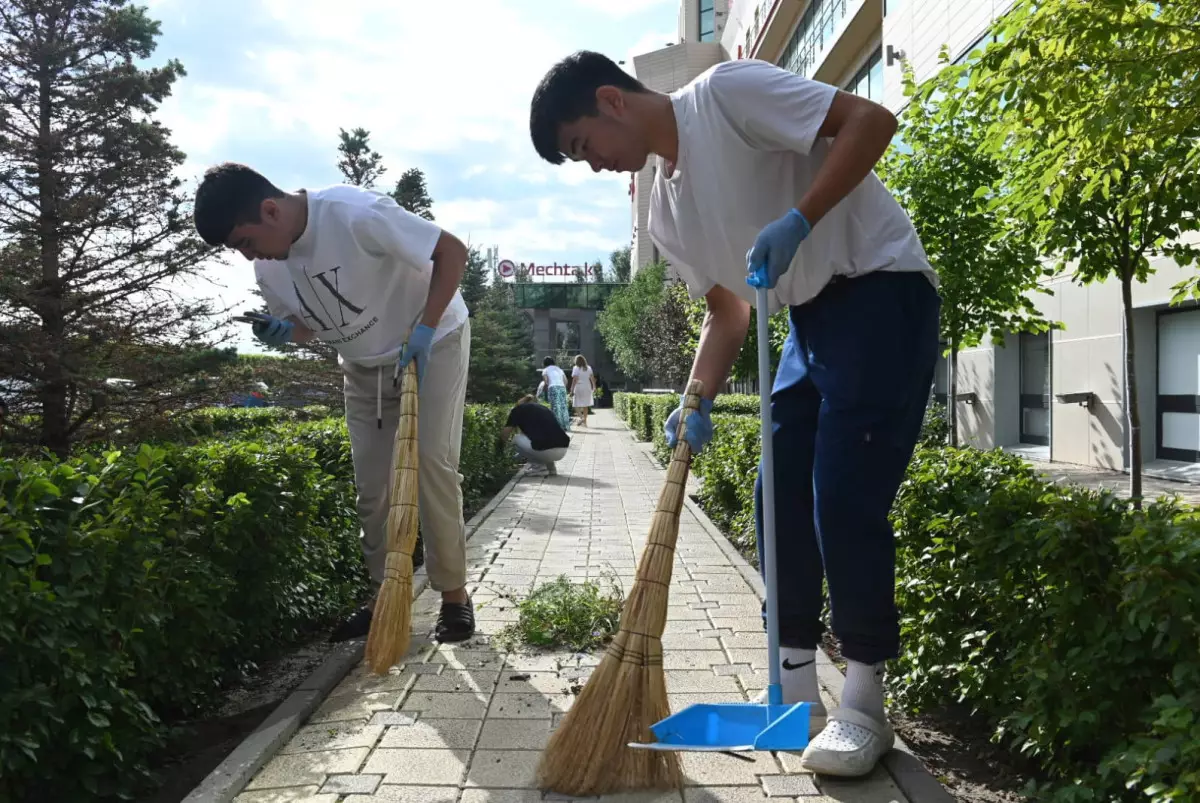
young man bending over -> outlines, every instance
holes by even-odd
[[[443,595],[435,636],[446,643],[465,640],[474,634],[474,611],[466,589],[465,533],[459,464],[470,338],[468,312],[458,288],[468,255],[463,242],[433,223],[406,211],[386,195],[348,185],[285,193],[248,166],[226,163],[207,170],[195,199],[195,226],[208,244],[228,246],[254,262],[256,278],[270,314],[254,316],[253,333],[271,346],[317,338],[337,350],[344,377],[345,408],[352,449],[363,554],[375,587],[383,583],[392,458],[400,405],[399,371],[415,359],[419,378],[419,506],[425,561],[431,587]],[[333,635],[334,641],[366,636],[373,613],[369,604],[356,612]]]
[[[571,441],[552,411],[538,402],[535,396],[525,395],[510,412],[501,434],[502,440],[506,441],[515,434],[514,445],[521,457],[544,467],[549,475],[557,475],[555,464],[564,458]]]
[[[938,347],[939,298],[934,274],[908,217],[872,171],[897,129],[892,113],[870,101],[753,59],[721,63],[670,95],[652,92],[600,53],[579,52],[553,66],[534,92],[530,124],[534,147],[547,162],[586,161],[594,170],[637,172],[653,156],[655,173],[650,202],[649,235],[696,298],[704,297],[708,308],[691,375],[706,387],[699,415],[690,416],[686,437],[695,452],[712,438],[711,402],[743,344],[756,294],[751,279],[770,288],[770,312],[788,307],[789,332],[772,390],[778,560],[779,588],[782,681],[785,703],[814,702],[812,741],[802,757],[803,767],[818,773],[854,777],[868,774],[895,740],[884,711],[883,664],[898,655],[899,629],[894,597],[894,545],[887,515],[914,449],[932,382]],[[814,659],[822,631],[822,578],[829,582],[833,628],[848,664],[842,707],[826,713],[819,701]],[[678,408],[666,424],[668,442],[674,444]]]

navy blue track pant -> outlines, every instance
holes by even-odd
[[[834,280],[812,301],[790,309],[790,329],[772,391],[777,542],[781,646],[814,649],[822,636],[822,578],[828,581],[833,630],[846,658],[871,665],[898,656],[900,627],[894,599],[895,545],[888,515],[918,439],[937,361],[940,298],[923,273],[876,272],[859,278]],[[759,556],[765,556],[762,540],[761,483],[755,486]]]

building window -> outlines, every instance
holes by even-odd
[[[885,18],[890,13],[897,10],[903,4],[903,0],[884,0],[884,9],[883,14]]]
[[[784,50],[779,65],[800,75],[811,78],[817,63],[817,58],[833,41],[834,34],[847,13],[850,4],[849,0],[814,0],[805,11],[800,22]]]
[[[714,41],[715,37],[715,25],[714,0],[699,0],[699,42],[706,42]]]
[[[576,321],[556,321],[555,326],[555,349],[559,351],[565,351],[578,352],[581,347],[580,324]]]
[[[883,103],[883,72],[882,47],[876,49],[867,61],[844,87],[846,91],[867,98],[878,103]]]

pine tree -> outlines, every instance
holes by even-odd
[[[394,190],[391,194],[398,204],[409,211],[431,221],[435,218],[431,210],[433,202],[428,192],[425,176],[419,168],[410,168],[403,173]]]
[[[477,310],[484,300],[488,290],[488,270],[486,261],[478,248],[470,247],[468,254],[467,265],[460,283],[460,290],[471,316],[475,316]]]
[[[169,131],[151,116],[185,71],[177,60],[141,67],[152,56],[161,27],[142,8],[117,0],[5,0],[0,15],[0,209],[0,323],[6,347],[0,351],[0,373],[26,388],[15,406],[36,416],[38,431],[23,434],[63,457],[73,442],[101,431],[106,420],[140,421],[210,392],[192,378],[215,370],[235,357],[231,351],[212,349],[211,304],[175,295],[179,280],[198,276],[213,252],[194,234],[187,195],[175,173],[186,157],[170,143]],[[134,392],[112,393],[106,378],[132,379]]]
[[[386,170],[382,163],[382,155],[371,149],[369,143],[370,131],[360,127],[348,132],[343,129],[338,130],[340,140],[338,151],[341,157],[337,165],[349,184],[370,189]]]
[[[473,403],[515,403],[520,396],[533,390],[536,385],[536,375],[533,362],[534,346],[531,322],[527,315],[517,307],[512,286],[503,282],[495,282],[488,288],[482,303],[471,320],[472,338],[468,375],[467,400]]]

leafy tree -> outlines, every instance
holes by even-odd
[[[531,322],[526,314],[517,307],[513,288],[506,282],[496,282],[487,288],[483,299],[471,320],[472,332],[467,391],[467,401],[475,403],[513,403],[522,395],[531,391],[531,380],[535,377],[533,360],[534,346]]]
[[[340,157],[337,165],[349,184],[370,189],[386,170],[382,163],[382,155],[369,146],[370,131],[360,127],[348,132],[343,129],[339,130],[340,142],[338,148]]]
[[[1200,252],[1180,237],[1199,228],[1200,184],[1195,181],[1200,125],[1197,105],[1195,61],[1200,53],[1200,8],[1195,0],[1158,4],[1128,0],[1099,0],[1085,4],[1072,0],[1022,0],[1000,25],[997,42],[982,53],[969,83],[995,118],[987,144],[991,153],[1009,160],[1012,166],[1005,203],[1034,226],[1042,247],[1064,267],[1071,264],[1075,281],[1092,284],[1115,276],[1120,282],[1124,312],[1125,376],[1130,454],[1131,498],[1139,505],[1142,494],[1142,439],[1135,367],[1136,340],[1133,322],[1132,285],[1149,277],[1151,257],[1167,255],[1183,266],[1195,264]],[[1192,63],[1191,72],[1175,72],[1176,66]]]
[[[431,221],[435,220],[432,211],[433,202],[428,192],[424,174],[419,168],[410,168],[403,173],[391,195],[399,205],[411,212]]]
[[[488,289],[488,268],[486,260],[477,247],[470,247],[468,254],[468,259],[465,271],[460,283],[460,291],[471,315],[475,315],[477,309],[485,299]]]
[[[576,283],[587,283],[587,275],[584,267],[576,267],[574,270],[574,278]]]
[[[178,60],[142,67],[153,54],[161,27],[141,8],[116,0],[11,0],[0,6],[0,259],[0,328],[4,333],[0,372],[22,388],[17,408],[38,413],[36,441],[60,456],[68,455],[72,442],[103,432],[108,423],[133,415],[144,417],[206,397],[212,392],[190,378],[217,371],[232,356],[213,347],[212,305],[175,294],[182,280],[198,276],[213,252],[193,232],[187,194],[175,174],[185,156],[170,143],[169,132],[152,116],[184,71]],[[107,378],[132,379],[135,389],[123,396],[113,393]]]
[[[666,264],[658,261],[639,271],[631,283],[624,287],[616,289],[608,299],[605,309],[597,315],[596,326],[617,364],[625,375],[634,381],[645,381],[651,377],[652,370],[647,361],[642,335],[641,321],[648,311],[654,309],[661,302],[665,290]]]
[[[596,261],[591,266],[591,281],[595,283],[602,283],[606,281],[603,265],[600,261]]]
[[[629,283],[632,274],[631,267],[631,246],[627,246],[613,251],[610,256],[610,263],[616,283]]]
[[[673,387],[682,387],[689,377],[697,343],[689,319],[689,307],[693,305],[688,296],[686,286],[680,282],[673,282],[666,286],[658,303],[646,311],[640,320],[637,332],[646,366],[655,379]]]
[[[909,213],[931,263],[939,275],[942,304],[940,322],[950,364],[949,399],[956,397],[957,357],[962,349],[976,347],[988,336],[1000,343],[1008,333],[1021,331],[1044,332],[1050,327],[1034,306],[1033,292],[1050,293],[1039,286],[1039,279],[1053,272],[1039,261],[1028,224],[1006,215],[1005,161],[981,149],[988,125],[984,110],[971,103],[958,73],[944,72],[918,89],[910,66],[904,66],[905,93],[911,99],[902,116],[899,133],[908,148],[890,150],[880,166],[880,174]],[[957,446],[957,405],[948,405],[950,442]],[[949,61],[943,48],[943,62]]]

